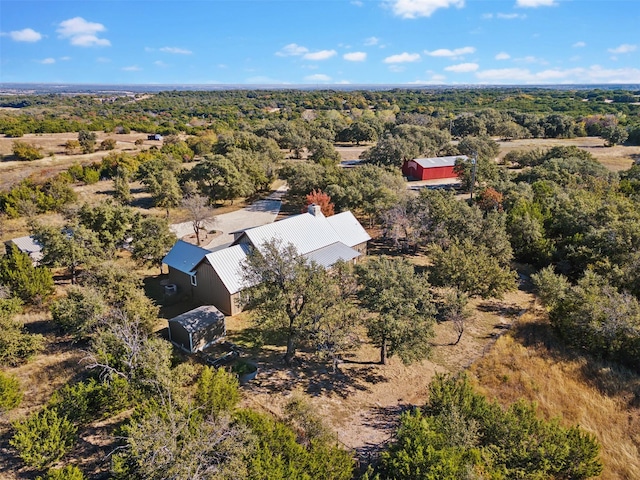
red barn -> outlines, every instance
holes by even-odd
[[[457,176],[454,170],[456,159],[461,159],[465,160],[469,158],[463,154],[458,156],[452,156],[429,158],[422,158],[406,161],[402,167],[402,172],[404,176],[411,180],[426,180],[450,178],[456,178]]]

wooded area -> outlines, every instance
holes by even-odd
[[[274,185],[288,185],[281,215],[292,215],[317,202],[326,216],[349,210],[371,231],[375,248],[355,265],[339,262],[330,270],[303,259],[292,245],[269,242],[240,266],[249,287],[241,297],[252,323],[243,340],[260,359],[277,350],[277,368],[296,375],[307,361],[323,365],[333,382],[353,380],[341,371],[365,344],[380,353],[364,361],[379,370],[399,359],[407,370],[427,359],[437,347],[454,348],[469,332],[480,302],[533,288],[539,301],[540,330],[546,321],[559,340],[555,349],[626,374],[625,388],[637,389],[640,346],[640,156],[629,153],[629,167],[614,173],[583,147],[557,146],[501,151],[501,146],[518,139],[602,138],[601,150],[640,144],[640,92],[623,90],[488,88],[482,89],[359,91],[265,91],[171,92],[106,99],[98,95],[17,95],[0,97],[0,132],[13,143],[3,162],[34,165],[52,156],[70,157],[70,166],[20,179],[0,194],[0,233],[3,241],[28,233],[43,247],[38,264],[13,245],[0,260],[0,446],[8,458],[0,467],[18,478],[247,478],[406,479],[515,478],[616,478],[600,451],[612,447],[597,431],[543,415],[527,400],[499,404],[459,370],[433,379],[421,400],[395,415],[396,433],[370,456],[345,448],[308,400],[291,393],[280,410],[254,404],[233,373],[181,355],[158,331],[171,306],[157,292],[164,257],[176,240],[169,224],[189,220],[199,245],[205,219],[268,195]],[[64,346],[82,354],[68,379],[61,380],[49,398],[32,398],[12,371]],[[456,187],[411,190],[400,169],[404,161],[422,157],[467,155],[456,162]],[[81,439],[103,423],[112,441],[89,461],[82,456]],[[64,132],[76,133],[53,155],[24,137]],[[627,404],[631,445],[640,453],[640,412],[637,391]],[[363,147],[359,161],[343,162],[340,147]],[[435,344],[435,328],[452,331],[450,345]],[[86,186],[100,185],[103,197],[86,196]],[[123,148],[118,136],[145,133]],[[22,320],[27,314],[38,318],[39,326]],[[148,140],[146,134],[163,134],[163,141]],[[640,465],[627,466],[630,476]]]

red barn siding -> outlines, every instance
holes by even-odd
[[[454,166],[442,166],[425,168],[413,161],[404,162],[402,169],[403,175],[409,178],[419,180],[429,180],[436,179],[453,178],[458,177],[454,171]]]

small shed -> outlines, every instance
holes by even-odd
[[[200,351],[223,338],[226,334],[225,317],[215,306],[205,305],[184,313],[178,316],[168,320],[169,338],[172,343],[184,350],[188,352],[193,353]]]
[[[36,265],[43,259],[42,245],[36,241],[33,236],[25,236],[6,241],[5,244],[7,251],[13,246],[17,247],[18,250],[29,255],[34,265]]]
[[[411,180],[426,180],[450,178],[455,178],[458,176],[454,171],[455,163],[457,159],[466,160],[468,157],[464,155],[452,156],[428,158],[420,158],[407,161],[402,165],[402,174]]]
[[[159,134],[151,134],[147,136],[148,141],[149,140],[157,141],[161,141],[163,140],[163,136]]]

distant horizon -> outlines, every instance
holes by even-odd
[[[575,85],[640,84],[640,42],[636,33],[640,15],[636,2],[625,0],[312,0],[154,1],[1,0],[0,35],[0,83],[17,83],[139,85],[267,85],[282,88],[297,86],[379,85],[422,86]]]
[[[168,91],[213,91],[236,90],[337,90],[346,91],[369,90],[387,90],[404,89],[408,90],[489,89],[534,89],[557,90],[624,90],[629,91],[640,90],[640,83],[618,84],[518,84],[509,85],[503,84],[467,84],[445,85],[391,84],[192,84],[178,83],[174,84],[112,83],[30,82],[1,82],[0,87],[0,94],[23,93],[31,92],[36,93],[107,93],[112,92],[123,93],[127,92],[140,93],[148,92],[153,93]]]

